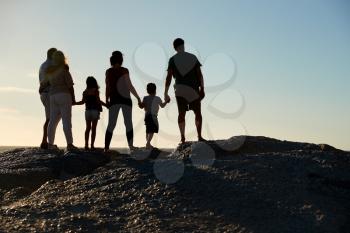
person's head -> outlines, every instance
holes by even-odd
[[[52,64],[47,68],[46,73],[52,73],[62,68],[67,69],[65,70],[69,71],[69,67],[67,63],[66,64],[66,59],[62,51],[55,51],[52,56]]]
[[[150,95],[155,95],[156,93],[156,85],[153,83],[148,83],[147,86],[147,93]]]
[[[183,39],[181,38],[176,38],[173,42],[174,49],[179,52],[180,51],[184,51],[184,43],[185,43]]]
[[[123,62],[123,54],[119,51],[115,51],[112,54],[111,58],[110,56],[110,62],[111,66],[117,65],[117,64],[121,66]]]
[[[48,48],[47,55],[47,59],[52,60],[53,56],[53,54],[58,50],[55,48],[50,48],[49,50]]]
[[[65,56],[63,52],[58,50],[59,51],[54,52],[52,58],[54,65],[59,67],[61,66],[65,66],[67,65]]]
[[[98,89],[99,87],[97,83],[97,81],[94,77],[90,76],[88,77],[87,77],[86,81],[87,89],[93,88],[97,88]]]

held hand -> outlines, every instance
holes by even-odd
[[[170,97],[166,92],[164,95],[164,101],[167,103],[171,102],[170,101]]]
[[[143,109],[141,108],[143,108],[143,104],[140,98],[138,98],[138,104],[139,108]]]

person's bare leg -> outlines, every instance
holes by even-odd
[[[85,138],[85,149],[86,149],[90,148],[88,146],[89,136],[91,128],[91,123],[93,123],[89,120],[87,120],[86,123]]]
[[[151,143],[150,143],[153,137],[154,133],[148,133],[147,136],[147,140],[146,147],[147,149],[151,149],[152,147]]]
[[[195,123],[197,131],[198,139],[198,141],[204,141],[204,140],[201,133],[202,131],[202,117],[201,110],[196,110],[195,112],[194,110],[195,116]]]
[[[91,149],[95,149],[94,144],[96,136],[96,131],[98,120],[94,120],[95,121],[92,121],[91,136]]]
[[[194,110],[195,118],[195,122],[197,130],[198,140],[199,141],[206,141],[202,136],[202,121],[203,121],[202,117],[202,113],[200,109],[195,111]]]
[[[134,150],[137,149],[133,144],[134,133],[133,132],[132,114],[132,107],[130,106],[125,105],[121,107],[122,112],[124,120],[124,124],[126,129],[126,135],[128,142],[129,148],[130,150]]]
[[[178,119],[178,124],[181,136],[181,143],[184,143],[185,141],[185,119],[186,111],[184,112],[179,112]]]
[[[146,146],[145,146],[147,150],[149,143],[149,133],[146,133]]]
[[[41,146],[44,146],[48,144],[47,137],[47,130],[49,122],[49,118],[48,120],[47,118],[43,126],[43,136]]]
[[[49,121],[47,129],[47,133],[48,147],[49,147],[53,146],[55,138],[55,134],[56,132],[57,126],[62,117],[59,108],[53,99],[50,99],[50,114]]]

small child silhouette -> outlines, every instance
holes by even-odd
[[[158,117],[157,117],[159,109],[159,106],[163,108],[164,108],[169,101],[167,102],[163,102],[160,97],[156,96],[156,85],[153,83],[148,83],[147,86],[147,92],[149,95],[144,97],[142,101],[139,105],[140,108],[144,108],[145,112],[145,116],[146,134],[146,148],[148,149],[152,149],[151,141],[153,137],[154,133],[158,133],[159,132],[159,128]]]
[[[88,150],[89,148],[88,144],[90,131],[91,129],[91,149],[93,150],[95,149],[94,145],[96,134],[96,129],[98,121],[100,118],[100,112],[102,112],[102,105],[106,107],[108,106],[104,103],[104,102],[100,100],[99,93],[99,86],[95,78],[91,76],[89,76],[86,81],[87,86],[84,92],[83,91],[83,96],[81,101],[75,103],[75,105],[80,105],[85,104],[86,108],[85,113],[86,126],[85,135],[85,149]]]

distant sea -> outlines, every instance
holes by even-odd
[[[17,148],[21,147],[19,146],[0,146],[0,153],[4,152],[5,151],[11,150]]]

